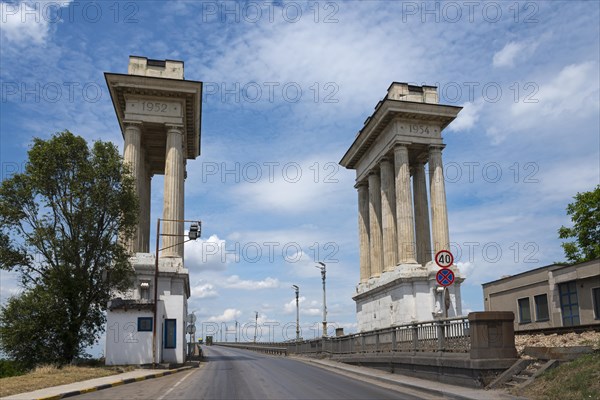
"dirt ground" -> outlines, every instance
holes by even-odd
[[[541,334],[529,335],[515,335],[515,341],[516,347],[519,354],[521,354],[525,346],[546,347],[560,347],[583,346],[591,346],[596,350],[600,350],[600,332],[587,331],[589,332],[578,333],[556,334],[545,335]]]

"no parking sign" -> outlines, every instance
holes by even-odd
[[[451,270],[447,268],[443,268],[438,271],[436,275],[436,280],[440,285],[445,287],[450,285],[454,283],[455,277],[454,272]]]

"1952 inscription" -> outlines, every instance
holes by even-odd
[[[136,98],[127,100],[127,107],[126,112],[134,114],[142,115],[166,117],[180,117],[182,114],[182,105],[178,102],[164,101],[160,99],[134,99]]]
[[[142,107],[142,111],[152,112],[163,113],[167,113],[168,103],[156,102],[142,101],[141,104]]]

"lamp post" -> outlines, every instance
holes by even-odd
[[[237,344],[238,340],[238,322],[239,321],[235,320],[235,341]]]
[[[326,317],[327,313],[326,300],[326,264],[322,262],[318,262],[319,266],[315,266],[315,267],[320,269],[321,271],[323,291],[323,331],[322,335],[323,337],[327,337],[327,322]]]
[[[299,315],[299,287],[296,285],[292,285],[292,287],[295,291],[296,305],[296,341],[300,341],[300,336]]]
[[[177,246],[192,240],[196,240],[201,234],[201,221],[189,220],[165,219],[157,218],[156,245],[155,263],[154,286],[154,296],[153,319],[153,338],[152,342],[153,364],[154,368],[156,365],[156,344],[157,322],[157,311],[158,289],[159,263],[159,252],[166,249]],[[185,237],[185,235],[171,234],[160,234],[160,227],[161,221],[178,222],[189,222],[191,223],[188,235],[189,239],[177,244],[160,249],[159,246],[159,242],[160,236],[172,236]]]
[[[253,342],[256,343],[257,331],[257,327],[258,313],[259,312],[255,311],[255,325],[254,338]]]

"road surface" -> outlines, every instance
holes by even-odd
[[[238,399],[341,399],[405,399],[409,400],[426,399],[432,397],[400,388],[386,388],[333,372],[289,358],[266,355],[250,351],[217,346],[203,346],[207,362],[199,368],[159,378],[119,386],[74,397],[78,399],[125,399],[129,400],[144,399],[225,399],[229,400]]]

